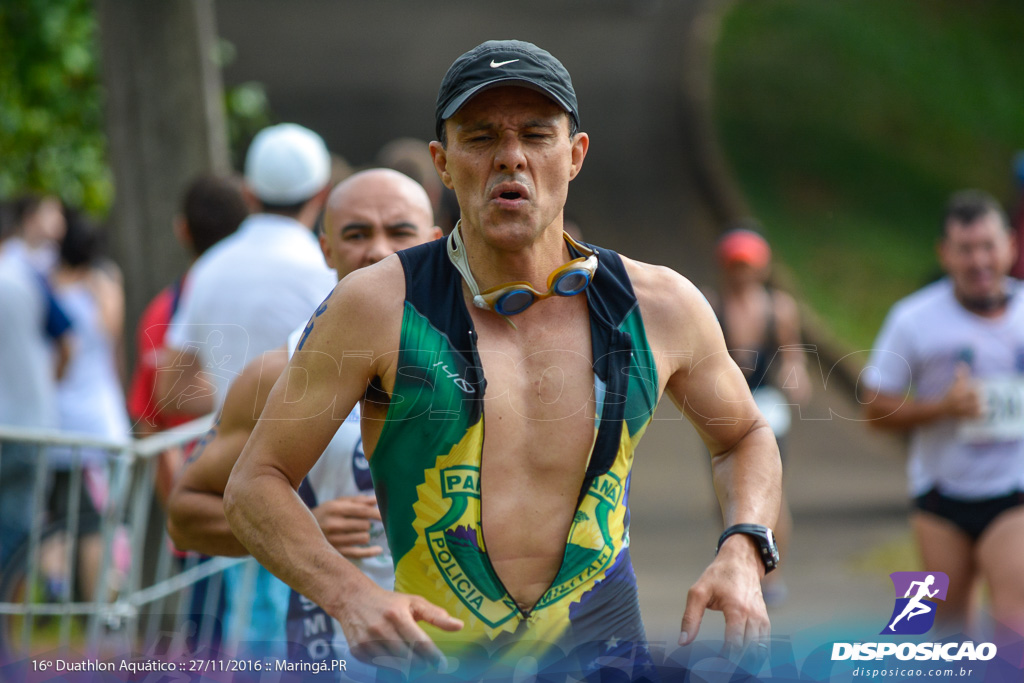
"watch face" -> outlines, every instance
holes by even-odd
[[[769,549],[772,559],[775,564],[779,564],[780,556],[774,536],[773,532],[770,528],[766,528],[765,533]]]

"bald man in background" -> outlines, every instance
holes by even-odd
[[[248,552],[231,531],[224,514],[222,496],[229,474],[257,422],[271,388],[282,375],[295,348],[300,347],[323,307],[314,313],[309,323],[293,331],[286,346],[267,352],[249,364],[229,390],[218,421],[190,461],[169,497],[168,531],[178,547],[212,555],[247,556]],[[329,196],[318,236],[327,264],[336,271],[339,280],[354,271],[377,262],[398,251],[440,237],[427,194],[419,184],[399,172],[386,169],[372,169],[355,174],[336,186]],[[359,429],[359,406],[343,421],[318,464],[303,483],[300,492],[331,544],[379,585],[389,591],[394,585],[394,570],[381,523]],[[330,625],[329,619],[318,620],[321,610],[269,575],[279,616],[275,622],[283,628],[287,620],[287,634],[279,631],[274,638],[303,646],[290,652],[296,658],[320,659],[330,653],[327,643],[344,649],[340,628],[316,633],[316,624]]]

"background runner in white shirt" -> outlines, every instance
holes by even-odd
[[[984,579],[990,591],[992,615],[1002,624],[1024,634],[1024,295],[1019,282],[1008,277],[1016,250],[1004,212],[995,200],[979,191],[963,191],[950,199],[938,252],[947,277],[898,302],[891,311],[876,342],[864,379],[868,391],[866,414],[872,426],[910,433],[909,488],[915,507],[911,520],[926,571],[944,571],[950,578],[948,598],[939,605],[939,616],[951,629],[963,629],[968,621],[974,584]]]

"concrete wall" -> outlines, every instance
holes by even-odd
[[[571,72],[580,102],[582,127],[591,135],[591,148],[581,176],[571,186],[568,208],[589,239],[642,260],[671,265],[698,280],[707,279],[712,210],[693,174],[695,146],[688,141],[687,104],[681,89],[694,17],[710,3],[626,0],[552,1],[522,0],[507,4],[469,0],[426,2],[411,0],[338,2],[334,0],[293,0],[285,4],[268,0],[216,0],[219,34],[236,46],[236,60],[223,71],[226,84],[255,81],[265,84],[275,118],[306,124],[323,135],[332,149],[357,166],[371,162],[379,146],[398,135],[432,139],[434,99],[444,71],[459,54],[488,38],[519,38],[537,43],[557,56]]]

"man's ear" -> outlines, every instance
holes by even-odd
[[[335,269],[335,265],[333,261],[333,254],[330,243],[324,231],[321,231],[318,235],[319,244],[326,263],[331,270]]]
[[[429,148],[434,166],[443,184],[450,189],[454,189],[451,177],[447,170],[447,155],[446,151],[439,141],[433,141],[429,143]]]
[[[248,184],[248,183],[243,182],[242,187],[242,192],[244,200],[251,213],[259,213],[261,210],[261,203],[259,199]]]
[[[935,251],[937,259],[944,270],[948,272],[947,247],[947,240],[944,234],[944,236],[938,239],[935,244]]]
[[[174,219],[173,224],[173,233],[177,241],[187,250],[192,254],[194,251],[194,241],[185,218],[182,214],[177,214]]]
[[[570,180],[574,179],[580,171],[589,148],[589,135],[583,132],[579,132],[572,138],[572,147],[571,152],[572,158],[572,162],[570,170]]]

